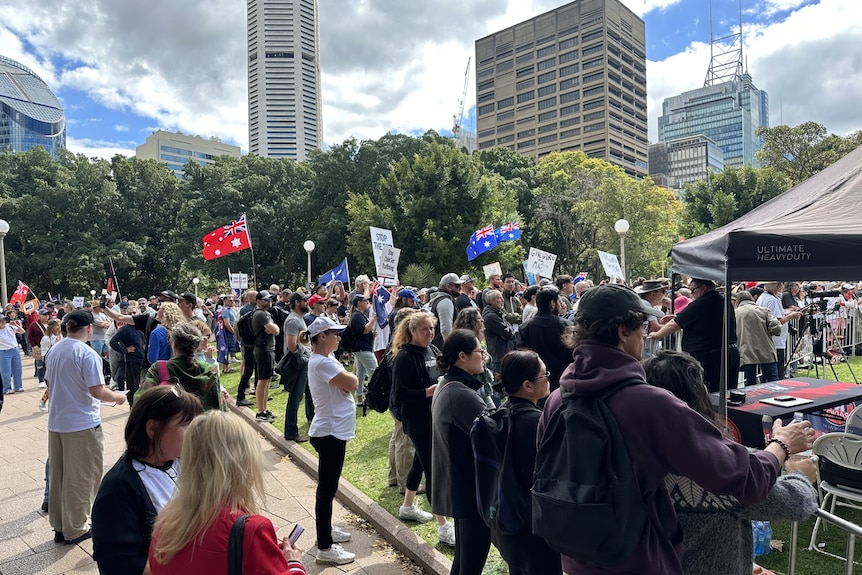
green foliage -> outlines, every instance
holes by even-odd
[[[786,176],[770,168],[756,168],[746,166],[738,169],[728,168],[719,173],[710,173],[706,180],[686,185],[683,195],[684,203],[679,229],[680,234],[686,237],[693,237],[726,224],[742,216],[756,207],[789,189],[790,183]]]
[[[793,127],[782,125],[769,128],[765,127],[758,128],[757,135],[763,137],[764,145],[756,154],[758,160],[765,166],[770,167],[787,177],[792,185],[800,183],[833,163],[862,144],[862,131],[858,131],[846,137],[842,137],[832,134],[827,136],[826,127],[816,122],[810,121]]]
[[[419,289],[426,287],[437,285],[442,274],[440,274],[429,265],[425,263],[409,263],[400,274],[401,283],[406,286],[413,286]]]

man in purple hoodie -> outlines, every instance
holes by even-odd
[[[751,453],[743,446],[724,438],[716,427],[665,390],[647,385],[641,363],[646,313],[642,300],[631,290],[621,285],[609,284],[589,289],[581,298],[575,320],[573,360],[561,377],[560,387],[579,395],[591,395],[632,379],[644,380],[644,384],[626,386],[606,400],[626,444],[632,467],[643,497],[647,519],[640,543],[632,554],[618,565],[592,565],[563,555],[563,570],[570,575],[626,574],[655,575],[683,575],[681,564],[683,533],[665,486],[665,475],[671,473],[688,477],[714,494],[735,496],[743,505],[759,502],[768,495],[783,464],[791,454],[810,449],[815,435],[807,421],[786,426],[776,419],[772,440],[764,451]],[[537,441],[541,442],[548,420],[561,407],[560,389],[549,396],[539,424]]]

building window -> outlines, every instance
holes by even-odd
[[[537,63],[537,70],[539,71],[547,69],[555,66],[556,62],[556,58],[551,58]]]
[[[552,70],[552,71],[544,73],[539,75],[537,79],[539,84],[542,84],[556,79],[556,71]]]
[[[539,101],[538,104],[538,109],[541,110],[547,109],[553,107],[557,105],[557,97],[552,97],[547,99]]]
[[[498,102],[497,107],[499,109],[503,109],[514,105],[514,99],[513,97],[509,97],[504,99],[503,99]]]
[[[577,73],[579,70],[579,64],[572,64],[567,66],[559,68],[559,76],[562,77]]]
[[[540,49],[536,50],[536,56],[540,58],[550,55],[555,53],[555,46],[551,45]]]
[[[495,107],[494,103],[491,103],[486,105],[478,107],[478,115],[482,115],[490,113],[494,111]]]
[[[538,96],[540,97],[555,93],[556,91],[556,85],[552,84],[553,85],[544,86],[538,89]]]
[[[535,68],[533,65],[520,69],[516,72],[516,77],[519,78],[529,75],[533,74],[535,70]]]
[[[545,112],[538,115],[538,120],[540,123],[557,118],[557,113],[556,109],[551,111]],[[548,130],[543,128],[547,128],[547,126],[543,126],[540,130],[540,132]]]
[[[517,95],[517,101],[519,104],[534,99],[535,95],[535,92],[531,90],[531,91],[520,94]]]
[[[560,95],[560,104],[571,102],[579,99],[579,90],[575,90],[570,92],[564,93]]]

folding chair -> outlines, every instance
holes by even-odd
[[[858,436],[862,436],[862,404],[854,409],[847,418],[845,426],[845,432],[853,434]]]

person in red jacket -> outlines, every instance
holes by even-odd
[[[39,383],[39,388],[46,388],[44,377],[45,373],[45,366],[41,351],[41,340],[46,335],[47,329],[47,325],[49,318],[49,314],[47,309],[39,309],[37,316],[37,320],[29,322],[26,333],[27,340],[31,348],[33,357],[35,361],[36,376]]]

